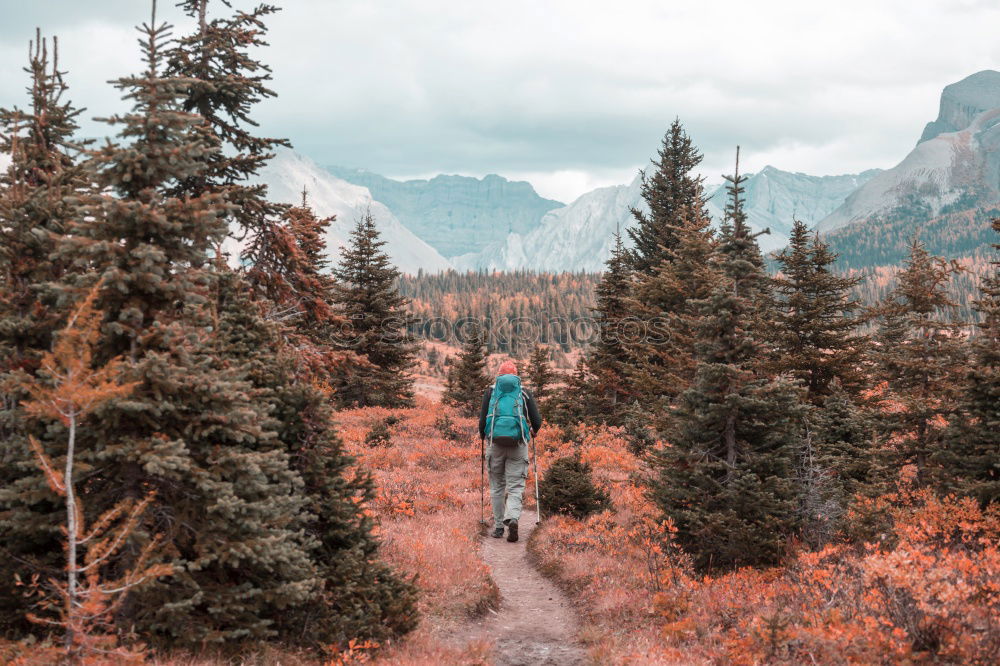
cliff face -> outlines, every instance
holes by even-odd
[[[542,271],[601,271],[610,253],[613,241],[612,236],[617,227],[623,231],[632,224],[631,207],[643,204],[640,193],[640,183],[637,177],[632,184],[600,188],[584,194],[567,206],[551,211],[544,216],[537,228],[525,234],[513,233],[480,252],[453,258],[452,262],[460,269],[516,270],[523,269]]]
[[[751,224],[758,229],[769,228],[770,234],[759,236],[757,240],[765,252],[782,247],[787,243],[793,220],[797,219],[813,226],[842,204],[846,197],[879,173],[877,169],[870,170],[857,174],[830,176],[819,176],[783,171],[767,165],[758,173],[751,176],[745,186],[745,207]],[[716,223],[722,219],[726,198],[725,186],[718,188],[709,199],[709,211]]]
[[[984,70],[945,87],[941,95],[939,115],[937,119],[927,124],[918,143],[932,139],[943,133],[960,131],[969,127],[977,116],[985,111],[1000,107],[1000,71]]]
[[[387,206],[405,226],[444,256],[451,257],[481,251],[493,243],[502,242],[510,233],[525,234],[536,228],[546,213],[563,205],[559,202],[540,197],[528,182],[513,181],[491,174],[481,179],[451,175],[440,175],[428,180],[396,181],[368,171],[330,166],[331,173],[349,182],[368,188],[373,198]]]
[[[938,119],[928,125],[919,143],[898,165],[877,175],[850,195],[845,202],[816,226],[821,231],[826,232],[856,223],[872,222],[885,217],[925,218],[956,210],[989,207],[1000,200],[1000,72],[983,71],[944,88],[941,99],[941,109]]]

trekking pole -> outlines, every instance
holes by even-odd
[[[481,530],[486,525],[485,514],[485,438],[481,438],[481,472],[480,476],[481,504],[480,527]]]

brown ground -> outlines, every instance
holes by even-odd
[[[483,558],[492,570],[492,575],[500,590],[502,597],[500,611],[489,611],[484,618],[474,621],[454,638],[462,642],[477,641],[493,642],[495,648],[493,653],[495,666],[574,666],[587,664],[586,652],[576,640],[577,622],[570,603],[556,586],[537,571],[527,559],[525,544],[535,526],[535,512],[524,511],[519,522],[519,542],[512,543],[486,535],[483,545]]]

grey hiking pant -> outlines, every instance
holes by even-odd
[[[495,526],[501,526],[503,520],[519,520],[522,508],[522,502],[528,470],[528,445],[523,442],[515,446],[508,447],[490,443],[487,452],[487,468],[489,477],[491,502]]]

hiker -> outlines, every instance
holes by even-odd
[[[538,431],[543,423],[534,397],[522,387],[514,361],[506,360],[500,365],[495,383],[487,389],[483,397],[479,420],[480,439],[488,440],[487,464],[490,486],[491,504],[494,517],[493,538],[503,538],[505,524],[507,528],[507,542],[518,541],[518,526],[529,463],[528,442]]]

